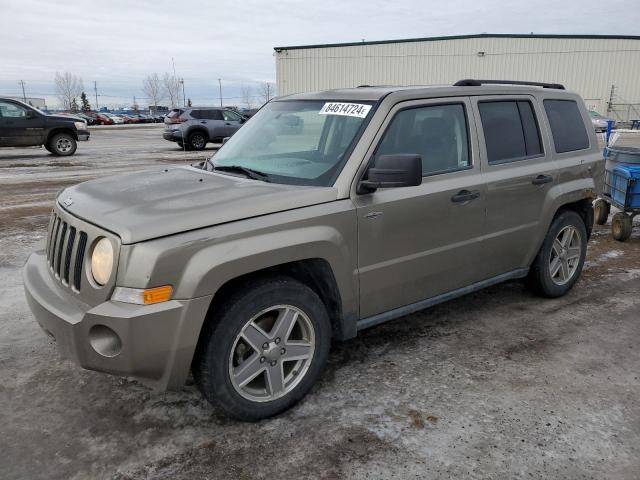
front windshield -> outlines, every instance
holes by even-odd
[[[236,166],[258,171],[265,174],[267,181],[279,183],[328,186],[332,185],[346,160],[351,144],[370,114],[372,106],[372,102],[360,102],[354,103],[298,100],[284,101],[271,102],[265,106],[222,147],[211,160],[216,167],[225,167]]]

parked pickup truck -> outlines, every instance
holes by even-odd
[[[160,389],[181,389],[190,371],[205,397],[233,417],[253,421],[279,413],[303,397],[322,373],[332,341],[352,338],[362,330],[506,280],[521,279],[542,296],[555,298],[569,292],[580,276],[593,223],[592,202],[600,191],[604,162],[583,100],[558,84],[465,80],[446,87],[367,87],[291,95],[269,102],[210,159],[198,165],[166,167],[83,183],[63,190],[55,201],[46,244],[30,256],[23,270],[27,300],[40,326],[56,339],[60,352],[85,368],[136,378]]]
[[[31,106],[16,100],[4,98],[0,98],[0,147],[11,147],[44,146],[51,153],[58,156],[69,156],[74,154],[77,148],[77,141],[88,141],[90,136],[86,122],[80,118],[64,116],[49,115]]]

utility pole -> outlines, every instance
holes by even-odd
[[[98,98],[97,83],[98,82],[94,81],[95,103],[95,108],[97,112],[99,109],[98,102]]]
[[[220,107],[223,107],[222,90],[221,82],[221,78],[218,78],[219,86],[220,105]]]
[[[185,85],[184,78],[182,78],[181,77],[180,82],[182,86],[183,100],[183,107],[186,107],[186,102],[185,89]]]
[[[609,101],[607,107],[607,114],[608,116],[613,109],[613,104],[615,97],[615,86],[613,83],[611,86],[610,96]]]
[[[25,84],[24,80],[20,80],[19,83],[20,84],[22,88],[23,98],[24,103],[27,103],[25,91]]]

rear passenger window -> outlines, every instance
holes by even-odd
[[[583,120],[576,102],[572,100],[544,100],[544,105],[551,129],[556,152],[560,153],[585,149],[589,147],[589,141]]]
[[[422,156],[423,176],[468,168],[471,164],[469,152],[467,124],[464,106],[461,103],[413,108],[403,110],[396,114],[386,131],[376,151],[376,155],[401,154],[418,154]]]
[[[483,128],[489,164],[497,164],[520,160],[541,155],[543,152],[538,127],[532,105],[529,101],[524,100],[512,101],[490,101],[478,103]]]
[[[221,113],[220,110],[214,109],[210,109],[212,110],[203,110],[202,113],[202,118],[214,120],[222,120],[223,118]]]

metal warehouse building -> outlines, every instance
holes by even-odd
[[[584,98],[588,108],[619,120],[640,119],[640,36],[592,35],[533,35],[481,34],[472,35],[302,46],[275,47],[278,95],[326,89],[364,85],[414,85],[451,84],[463,78],[525,80],[565,84],[568,89],[576,91]]]

